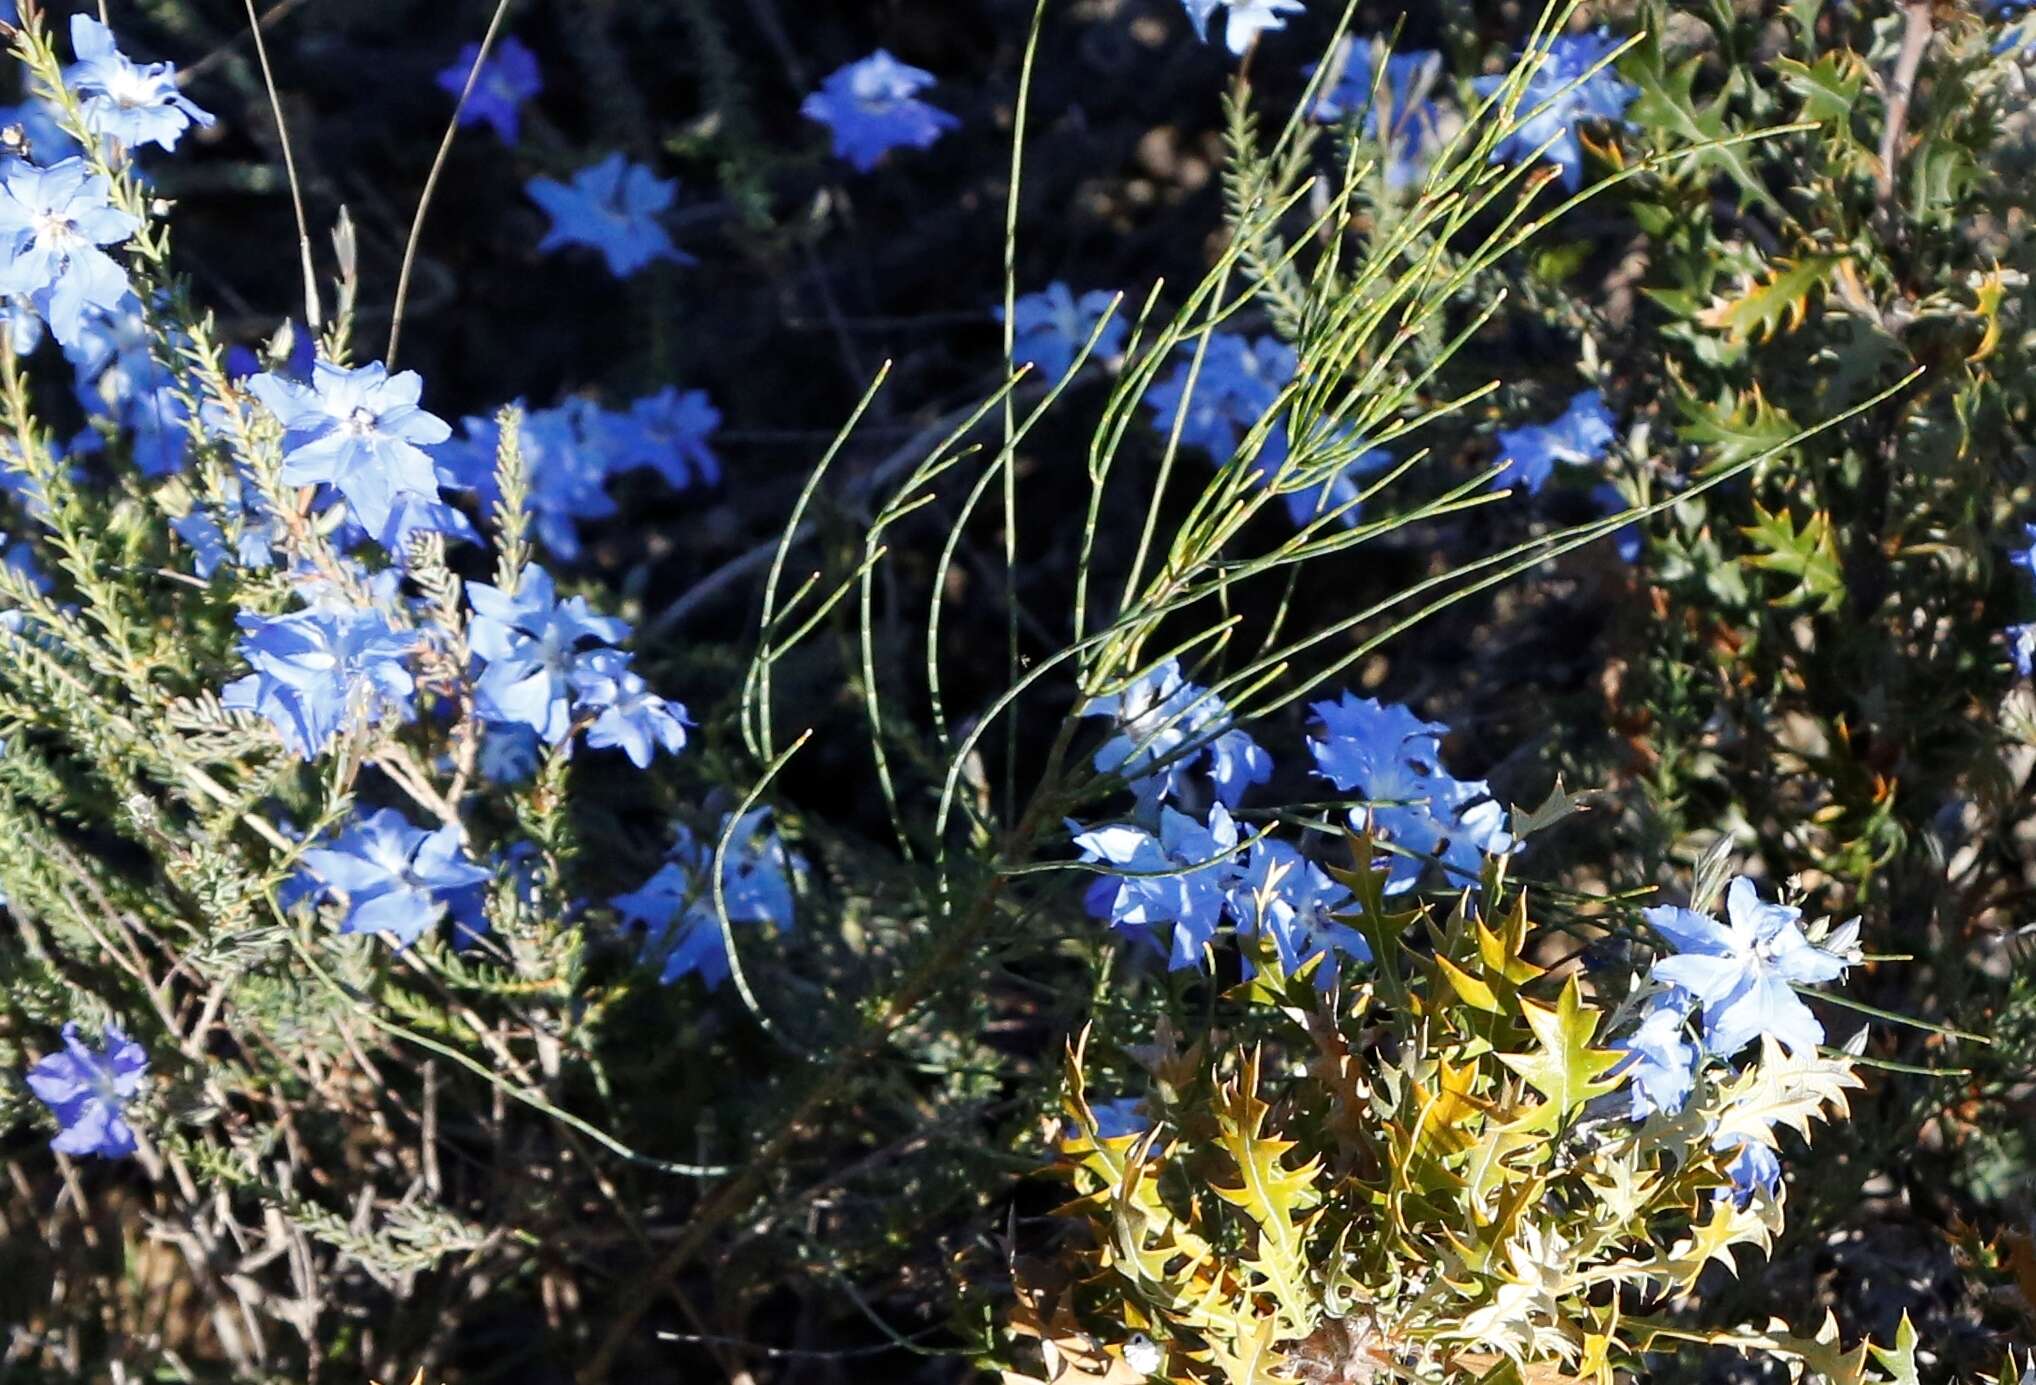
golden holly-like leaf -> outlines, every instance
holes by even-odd
[[[1083,1331],[1070,1305],[1070,1285],[1065,1275],[1047,1262],[1027,1258],[1013,1261],[1012,1284],[1016,1300],[1005,1325],[1010,1335],[1037,1340],[1047,1371],[1043,1378],[1010,1371],[1002,1372],[1006,1385],[1018,1385],[1043,1379],[1046,1385],[1136,1385],[1145,1377],[1127,1362],[1121,1352],[1113,1352]]]
[[[1776,258],[1768,274],[1750,279],[1741,286],[1736,297],[1721,296],[1696,318],[1700,324],[1725,334],[1731,342],[1766,341],[1781,333],[1793,331],[1806,320],[1811,297],[1849,258],[1843,255],[1813,254],[1796,259]]]
[[[1722,1146],[1743,1138],[1775,1148],[1775,1128],[1785,1126],[1807,1137],[1813,1120],[1845,1116],[1848,1111],[1847,1091],[1864,1086],[1849,1058],[1824,1056],[1811,1049],[1791,1052],[1771,1037],[1763,1036],[1761,1061],[1725,1083],[1712,1137]]]
[[[1584,1008],[1576,978],[1573,974],[1566,982],[1554,1008],[1524,1001],[1524,1015],[1541,1047],[1534,1053],[1497,1055],[1503,1062],[1546,1099],[1523,1118],[1523,1128],[1552,1130],[1588,1100],[1615,1091],[1624,1080],[1605,1076],[1625,1058],[1620,1052],[1590,1047],[1600,1018],[1597,1011]]]
[[[1809,605],[1827,613],[1835,612],[1844,603],[1845,587],[1841,561],[1831,523],[1824,511],[1814,511],[1799,529],[1786,507],[1770,512],[1754,501],[1758,523],[1740,531],[1762,551],[1744,560],[1751,566],[1797,578],[1797,588],[1773,599],[1776,606]]]
[[[1248,1216],[1256,1229],[1255,1245],[1241,1264],[1259,1278],[1277,1305],[1286,1335],[1301,1336],[1311,1329],[1315,1303],[1307,1287],[1309,1262],[1305,1236],[1314,1218],[1309,1214],[1320,1199],[1315,1184],[1322,1167],[1318,1157],[1290,1169],[1283,1161],[1296,1143],[1271,1136],[1264,1128],[1270,1106],[1258,1096],[1261,1056],[1256,1048],[1245,1057],[1239,1076],[1220,1087],[1215,1109],[1219,1144],[1234,1165],[1236,1183],[1211,1183],[1212,1192]]]

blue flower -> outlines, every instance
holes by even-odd
[[[1485,856],[1509,853],[1514,843],[1505,830],[1505,814],[1484,781],[1460,781],[1439,766],[1439,738],[1447,728],[1420,720],[1403,706],[1383,704],[1374,699],[1358,700],[1345,692],[1338,701],[1312,704],[1322,735],[1308,740],[1318,774],[1342,792],[1360,794],[1366,802],[1350,809],[1350,822],[1399,848],[1391,860],[1385,889],[1394,893],[1414,887],[1430,857],[1440,862],[1455,885],[1476,883]]]
[[[1674,1114],[1682,1109],[1693,1086],[1695,1070],[1701,1058],[1700,1050],[1687,1038],[1686,1023],[1696,1000],[1687,992],[1673,986],[1650,997],[1642,1011],[1639,1024],[1631,1034],[1611,1040],[1609,1047],[1630,1056],[1613,1074],[1627,1073],[1630,1117],[1639,1121],[1656,1112]]]
[[[1084,862],[1106,864],[1124,873],[1102,874],[1089,889],[1085,902],[1093,916],[1109,918],[1111,928],[1142,935],[1159,947],[1161,931],[1170,930],[1169,969],[1176,970],[1200,965],[1205,947],[1211,942],[1226,905],[1227,892],[1236,875],[1237,830],[1227,811],[1219,804],[1212,808],[1206,825],[1170,807],[1161,807],[1157,834],[1135,825],[1117,824],[1084,831],[1075,822],[1067,824]]]
[[[2036,624],[2024,623],[2007,627],[2005,633],[2011,659],[2019,675],[2026,678],[2036,675]]]
[[[1097,1138],[1108,1140],[1143,1134],[1152,1123],[1143,1111],[1143,1099],[1134,1095],[1090,1102],[1090,1111],[1095,1120]]]
[[[1225,703],[1206,688],[1184,681],[1177,660],[1168,659],[1127,684],[1121,691],[1089,699],[1080,715],[1110,717],[1119,731],[1094,754],[1093,765],[1099,771],[1123,776],[1139,803],[1135,817],[1149,824],[1160,801],[1178,793],[1205,746],[1210,760],[1209,772],[1218,800],[1226,807],[1235,807],[1248,787],[1271,778],[1271,758],[1243,731],[1230,727],[1231,715]]]
[[[1491,480],[1494,486],[1520,485],[1528,494],[1539,494],[1558,462],[1573,465],[1593,465],[1602,461],[1615,440],[1614,421],[1597,389],[1575,393],[1563,414],[1551,423],[1498,431],[1502,466]]]
[[[1707,1049],[1728,1059],[1762,1035],[1772,1036],[1794,1051],[1811,1050],[1824,1039],[1824,1030],[1792,987],[1842,977],[1857,925],[1849,925],[1820,947],[1810,944],[1799,925],[1800,909],[1763,902],[1750,878],[1737,877],[1727,891],[1728,926],[1680,907],[1658,907],[1644,911],[1647,922],[1676,952],[1655,962],[1652,977],[1687,989],[1702,1005],[1702,1023]]]
[[[1275,336],[1263,337],[1254,342],[1238,334],[1217,333],[1210,336],[1181,427],[1182,442],[1203,448],[1221,463],[1235,454],[1244,433],[1270,411],[1296,371],[1297,357],[1293,349]],[[1181,361],[1171,374],[1146,392],[1143,402],[1155,411],[1154,425],[1162,436],[1170,435],[1187,393],[1193,360]]]
[[[503,143],[513,146],[518,142],[521,104],[540,92],[543,84],[535,54],[514,36],[505,36],[481,69],[457,121],[462,126],[484,122],[491,126]],[[481,57],[481,44],[469,43],[463,48],[457,61],[438,73],[437,84],[457,101]]]
[[[444,442],[452,431],[444,421],[419,407],[423,381],[414,371],[391,376],[379,362],[352,369],[321,360],[316,363],[310,387],[271,373],[256,375],[248,383],[252,393],[284,426],[282,480],[289,485],[329,484],[346,499],[357,521],[370,533],[384,532],[400,496],[406,493],[430,502],[439,499],[437,474],[425,447]]]
[[[543,744],[531,728],[518,724],[495,723],[484,726],[477,767],[483,777],[497,784],[514,784],[528,781],[536,771],[543,755]]]
[[[76,1022],[67,1022],[62,1029],[63,1050],[44,1057],[26,1072],[26,1083],[37,1098],[52,1111],[61,1129],[50,1145],[57,1152],[73,1156],[128,1157],[138,1148],[135,1136],[124,1115],[124,1107],[141,1092],[148,1070],[148,1055],[114,1023],[105,1025],[97,1050],[79,1039]]]
[[[327,599],[301,611],[271,618],[243,612],[236,619],[243,634],[237,647],[255,671],[223,688],[221,700],[227,708],[254,712],[274,724],[287,748],[310,761],[323,753],[338,734],[391,719],[406,722],[413,717],[414,681],[405,663],[418,644],[417,632],[396,629],[380,611]]]
[[[132,292],[126,272],[100,246],[125,242],[140,226],[138,219],[111,204],[110,182],[76,157],[42,169],[20,160],[10,160],[0,187],[0,294],[28,297],[44,317],[60,344],[71,347],[83,338],[88,310],[119,311]]]
[[[626,414],[591,411],[586,430],[604,455],[610,471],[654,468],[674,490],[719,484],[721,476],[720,462],[708,443],[722,420],[705,391],[668,388],[633,402]]]
[[[384,808],[350,825],[329,848],[311,848],[301,855],[306,867],[328,888],[344,895],[346,910],[340,932],[389,934],[398,946],[409,946],[444,917],[455,893],[489,879],[489,872],[465,857],[458,828],[450,823],[433,831],[414,827],[398,811]]]
[[[1731,1184],[1729,1196],[1738,1210],[1746,1211],[1759,1195],[1771,1200],[1780,1193],[1782,1175],[1778,1155],[1775,1150],[1741,1132],[1720,1135],[1713,1141],[1716,1152],[1732,1155],[1724,1167]]]
[[[609,901],[625,923],[644,929],[642,954],[646,963],[660,967],[660,982],[668,985],[689,974],[697,974],[710,988],[717,987],[730,971],[720,920],[710,882],[717,839],[700,840],[682,824],[666,864],[640,889]],[[722,873],[723,902],[730,925],[767,926],[786,933],[794,928],[794,878],[804,873],[804,861],[786,849],[778,835],[765,830],[769,809],[758,809],[732,822],[724,817],[721,830],[730,836]]]
[[[1043,291],[1018,298],[1014,305],[1013,363],[1033,365],[1048,381],[1058,381],[1072,366],[1077,355],[1106,314],[1110,314],[1118,295],[1095,289],[1076,297],[1064,282],[1055,282]],[[1107,359],[1121,355],[1129,326],[1121,315],[1114,315],[1100,333],[1090,358]],[[1003,321],[1003,308],[994,309],[996,320]]]
[[[525,412],[517,437],[528,489],[526,504],[539,539],[553,554],[570,561],[581,553],[577,522],[612,517],[618,510],[605,488],[611,467],[600,442],[612,441],[615,417],[577,399],[559,407]],[[441,484],[473,491],[484,514],[492,513],[501,498],[495,474],[500,431],[492,417],[469,416],[463,420],[464,438],[440,450]]]
[[[172,63],[136,64],[118,51],[111,29],[86,15],[73,15],[70,32],[77,63],[66,72],[66,80],[80,96],[84,127],[131,150],[151,142],[166,150],[172,150],[190,126],[211,127],[215,118],[180,93]]]
[[[1601,30],[1592,34],[1555,37],[1547,54],[1525,84],[1519,98],[1518,116],[1522,124],[1494,148],[1492,162],[1531,158],[1547,143],[1544,156],[1560,168],[1564,186],[1572,192],[1580,188],[1582,173],[1582,150],[1576,131],[1579,124],[1592,119],[1617,121],[1639,93],[1639,88],[1621,79],[1609,64],[1584,81],[1577,80],[1620,46],[1621,41]],[[1508,79],[1496,75],[1476,78],[1473,85],[1480,96],[1490,96]]]
[[[235,566],[251,571],[275,565],[274,544],[280,539],[282,526],[263,503],[256,488],[236,472],[225,477],[218,516],[199,504],[170,524],[173,531],[194,550],[196,574],[208,580],[221,566]]]
[[[1363,134],[1384,150],[1387,187],[1396,191],[1420,183],[1427,165],[1441,142],[1441,108],[1427,96],[1441,78],[1442,56],[1438,51],[1417,50],[1386,55],[1384,81],[1377,80],[1377,63],[1386,50],[1380,41],[1344,40],[1345,63],[1336,84],[1320,94],[1310,115],[1319,122],[1336,123],[1363,113]],[[1318,69],[1312,64],[1306,70],[1311,76]]]
[[[1342,957],[1368,963],[1372,956],[1368,943],[1357,929],[1335,920],[1334,914],[1354,908],[1353,896],[1289,843],[1261,838],[1250,845],[1242,872],[1228,891],[1227,906],[1241,934],[1262,935],[1274,946],[1282,969],[1290,977],[1317,956],[1323,959],[1313,976],[1318,987],[1327,990],[1336,984]],[[1254,970],[1246,957],[1246,975]]]
[[[1241,56],[1261,32],[1284,28],[1284,15],[1305,10],[1301,0],[1182,0],[1198,38],[1207,43],[1209,21],[1220,4],[1226,8],[1225,38],[1231,54]]]
[[[618,152],[574,174],[570,186],[542,176],[527,183],[526,193],[550,215],[554,224],[537,248],[544,254],[565,246],[581,245],[599,249],[614,277],[628,278],[660,258],[684,265],[695,261],[676,249],[658,218],[671,207],[676,195],[677,182],[657,179],[647,167],[630,163]]]
[[[476,684],[476,709],[485,720],[526,725],[552,746],[562,742],[571,728],[572,673],[585,643],[615,644],[627,636],[625,622],[593,614],[582,596],[558,601],[552,579],[542,567],[528,567],[514,596],[486,583],[469,583],[466,593],[475,614],[469,633],[469,646],[484,665]]]
[[[597,714],[586,735],[587,744],[595,749],[620,747],[638,769],[647,768],[658,747],[675,756],[685,747],[689,722],[684,706],[669,703],[650,691],[644,680],[628,667],[629,656],[614,650],[596,650],[582,657],[571,671],[571,680],[578,693],[577,712]]]
[[[1391,466],[1392,456],[1380,449],[1363,449],[1346,461],[1325,480],[1279,493],[1292,523],[1301,529],[1332,513],[1343,527],[1353,528],[1361,519],[1362,480]],[[1263,485],[1291,486],[1294,476],[1281,476],[1289,455],[1286,424],[1280,424],[1267,434],[1263,448],[1254,460],[1254,475]],[[1310,472],[1318,472],[1334,458],[1321,450],[1332,446],[1340,451],[1348,451],[1347,442],[1317,443],[1308,464]]]
[[[898,147],[927,148],[960,122],[953,116],[916,98],[916,94],[936,81],[931,73],[902,63],[881,47],[869,56],[838,69],[823,80],[820,89],[806,96],[800,111],[807,118],[830,128],[835,156],[848,160],[858,171],[869,172],[886,152]]]

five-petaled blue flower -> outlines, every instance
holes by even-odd
[[[687,974],[697,974],[710,987],[717,987],[731,972],[717,907],[710,881],[718,838],[702,839],[682,824],[667,862],[640,889],[609,901],[625,923],[643,929],[642,958],[660,969],[660,982],[669,985]],[[730,839],[723,860],[721,904],[730,925],[768,926],[785,933],[794,928],[794,879],[805,871],[802,859],[787,850],[777,833],[765,830],[769,809],[758,809],[738,819],[723,818],[722,830]]]
[[[1033,365],[1050,383],[1065,375],[1099,323],[1117,302],[1118,295],[1095,289],[1076,297],[1065,283],[1056,281],[1040,292],[1018,298],[1014,305],[1013,363]],[[1122,353],[1129,326],[1119,313],[1104,326],[1091,353],[1091,359],[1109,359]],[[998,321],[1004,317],[1001,306],[994,311]]]
[[[1361,932],[1333,917],[1354,907],[1352,894],[1289,843],[1262,838],[1251,844],[1241,873],[1228,892],[1228,909],[1241,934],[1262,935],[1271,943],[1286,974],[1293,975],[1314,958],[1323,959],[1313,974],[1316,985],[1325,990],[1335,986],[1342,957],[1367,963],[1373,955]],[[1246,975],[1253,974],[1249,956],[1245,960]]]
[[[384,533],[400,496],[407,494],[431,502],[439,499],[437,476],[431,457],[422,449],[444,442],[451,434],[450,426],[419,406],[422,379],[410,370],[390,376],[379,362],[350,369],[321,360],[315,364],[310,387],[271,373],[255,375],[248,388],[285,428],[282,480],[291,485],[329,484],[348,502],[358,523],[371,534]]]
[[[1747,1210],[1759,1195],[1771,1199],[1780,1193],[1782,1174],[1778,1155],[1775,1150],[1742,1132],[1732,1132],[1715,1138],[1712,1145],[1718,1153],[1731,1155],[1724,1166],[1731,1186],[1720,1194],[1721,1198],[1728,1196],[1740,1212]]]
[[[1842,975],[1857,932],[1856,921],[1835,933],[1822,947],[1811,944],[1799,926],[1800,909],[1762,901],[1751,878],[1737,877],[1727,890],[1727,925],[1681,907],[1662,906],[1643,913],[1650,926],[1675,949],[1675,954],[1656,961],[1651,972],[1655,979],[1683,987],[1701,1004],[1705,1047],[1718,1056],[1729,1058],[1762,1035],[1772,1036],[1794,1051],[1811,1050],[1825,1038],[1823,1028],[1792,987],[1837,979]]]
[[[1609,64],[1580,81],[1622,43],[1602,30],[1595,33],[1557,37],[1521,91],[1517,111],[1520,125],[1493,149],[1492,162],[1532,158],[1538,153],[1559,167],[1565,188],[1575,192],[1582,182],[1582,151],[1576,127],[1591,119],[1618,121],[1640,90],[1620,78]],[[1476,78],[1473,85],[1480,95],[1492,95],[1508,78],[1495,75]]]
[[[140,227],[139,219],[112,205],[110,184],[82,159],[72,158],[42,169],[20,160],[11,160],[0,186],[0,294],[28,298],[47,321],[60,345],[76,346],[85,337],[88,310],[117,312],[131,293],[127,272],[100,247],[125,241]]]
[[[1575,393],[1563,414],[1551,423],[1498,431],[1501,466],[1491,484],[1502,487],[1517,484],[1530,494],[1538,494],[1553,473],[1556,463],[1582,466],[1600,463],[1616,439],[1613,418],[1597,389]]]
[[[1272,335],[1254,341],[1234,333],[1217,333],[1210,336],[1197,374],[1191,358],[1180,362],[1168,377],[1145,392],[1144,403],[1155,411],[1154,426],[1163,436],[1171,433],[1179,416],[1182,442],[1204,448],[1220,463],[1235,454],[1244,433],[1270,411],[1296,372],[1297,358],[1293,348]],[[1188,395],[1191,374],[1193,378],[1193,396]]]
[[[394,628],[381,611],[329,600],[283,616],[266,617],[243,612],[236,617],[242,633],[238,648],[255,671],[221,690],[225,707],[257,713],[275,726],[286,747],[308,760],[318,757],[343,732],[389,719],[408,721],[413,715],[414,681],[405,661],[417,645],[417,633]]]
[[[97,1050],[79,1038],[75,1021],[65,1023],[62,1032],[63,1049],[36,1062],[25,1075],[30,1090],[54,1113],[60,1128],[50,1148],[66,1155],[117,1158],[132,1155],[137,1147],[136,1136],[125,1118],[124,1107],[141,1091],[149,1069],[146,1052],[114,1023],[106,1024]]]
[[[1384,150],[1386,186],[1396,191],[1418,183],[1441,141],[1441,109],[1429,96],[1442,75],[1442,54],[1427,49],[1387,54],[1383,42],[1346,38],[1342,51],[1344,64],[1336,83],[1320,94],[1310,114],[1318,121],[1334,123],[1362,115],[1362,133]],[[1385,55],[1384,81],[1378,80],[1378,60]]]
[[[462,127],[476,123],[487,123],[504,143],[513,146],[519,141],[521,105],[541,91],[543,85],[535,53],[513,36],[504,37],[473,79],[473,87],[457,118]],[[463,48],[457,61],[438,73],[437,84],[456,99],[463,93],[481,55],[481,44],[471,42]]]
[[[1158,833],[1128,823],[1083,830],[1075,823],[1068,823],[1083,862],[1104,864],[1116,870],[1100,876],[1088,890],[1085,903],[1093,916],[1109,918],[1111,928],[1139,934],[1169,954],[1169,970],[1199,966],[1225,910],[1227,890],[1236,876],[1237,830],[1228,813],[1220,803],[1212,808],[1206,825],[1170,807],[1161,807]],[[1162,943],[1159,934],[1170,929],[1170,942]]]
[[[489,879],[489,872],[464,856],[458,827],[448,824],[433,831],[415,827],[396,809],[380,809],[349,826],[328,848],[312,848],[301,854],[306,868],[326,887],[344,894],[346,910],[340,932],[389,934],[399,946],[408,946],[444,917],[454,894]]]
[[[1656,1112],[1671,1114],[1681,1110],[1690,1093],[1701,1052],[1687,1037],[1687,1020],[1696,1000],[1687,992],[1673,986],[1648,998],[1634,1032],[1612,1040],[1608,1047],[1626,1053],[1629,1059],[1614,1072],[1628,1075],[1629,1112],[1632,1118],[1639,1121]]]
[[[574,174],[570,186],[542,176],[526,184],[527,194],[551,216],[553,225],[537,248],[547,253],[566,246],[581,245],[599,250],[615,278],[628,278],[660,258],[684,265],[695,261],[674,246],[659,218],[674,203],[677,182],[658,179],[649,168],[628,162],[622,154],[616,153]]]
[[[607,518],[618,512],[605,487],[611,467],[601,443],[609,437],[615,417],[582,400],[572,400],[559,407],[524,412],[517,439],[527,482],[526,506],[540,541],[554,554],[570,561],[581,552],[577,521]],[[484,514],[491,513],[501,498],[496,475],[500,430],[493,417],[469,416],[462,421],[464,437],[438,451],[442,485],[473,491]]]
[[[76,62],[66,73],[66,81],[79,94],[84,127],[131,150],[149,142],[170,151],[192,125],[211,127],[215,118],[179,93],[174,65],[167,63],[136,64],[118,51],[112,31],[92,17],[73,15],[70,31]]]
[[[486,583],[469,583],[466,593],[475,614],[469,633],[470,649],[485,664],[476,683],[476,709],[485,720],[526,725],[552,746],[562,742],[572,727],[572,675],[586,644],[615,644],[626,637],[627,625],[619,619],[593,614],[582,596],[558,600],[552,578],[542,567],[528,567],[514,596]]]
[[[650,691],[645,681],[628,666],[630,655],[614,650],[598,649],[585,654],[572,669],[571,680],[578,693],[577,712],[596,714],[586,733],[587,744],[595,749],[620,747],[637,768],[647,768],[657,749],[676,755],[685,747],[689,722],[684,706],[669,703]]]
[[[1218,6],[1225,8],[1225,39],[1231,54],[1241,56],[1261,32],[1284,28],[1285,15],[1304,11],[1302,0],[1183,0],[1183,5],[1199,39],[1207,43],[1209,22]]]
[[[832,134],[833,152],[864,173],[870,171],[886,152],[898,147],[927,148],[960,123],[954,116],[918,99],[916,94],[936,81],[932,73],[903,63],[881,47],[869,56],[838,69],[824,79],[820,88],[806,97],[800,110],[805,117],[827,126]]]
[[[722,418],[705,391],[667,388],[633,402],[627,412],[596,412],[587,425],[590,436],[603,451],[610,471],[654,468],[674,490],[718,484],[721,476],[720,463],[709,443]]]

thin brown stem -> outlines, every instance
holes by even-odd
[[[1891,207],[1895,193],[1895,181],[1917,74],[1934,31],[1932,9],[1935,0],[1908,0],[1904,7],[1904,32],[1888,91],[1887,118],[1879,148],[1879,166],[1877,174],[1877,194],[1880,207],[1884,212]]]

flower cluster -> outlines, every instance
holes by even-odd
[[[1752,879],[1734,878],[1727,891],[1725,923],[1683,907],[1663,906],[1643,911],[1648,925],[1672,950],[1653,963],[1635,1027],[1610,1045],[1627,1056],[1621,1070],[1630,1078],[1622,1097],[1628,1116],[1639,1121],[1657,1113],[1673,1115],[1684,1108],[1707,1061],[1729,1065],[1752,1044],[1775,1044],[1794,1054],[1811,1054],[1824,1039],[1824,1029],[1798,994],[1798,988],[1841,979],[1847,964],[1857,960],[1858,920],[1813,938],[1803,930],[1799,908],[1762,900]],[[1782,1177],[1778,1157],[1762,1131],[1719,1132],[1712,1146],[1723,1157],[1741,1208],[1761,1193],[1773,1197]]]
[[[869,56],[834,71],[802,102],[802,115],[829,128],[834,153],[863,173],[872,170],[885,154],[896,148],[929,148],[946,131],[960,125],[954,116],[918,99],[918,93],[936,82],[932,73],[903,63],[881,47]]]
[[[286,746],[306,760],[320,758],[343,733],[389,721],[401,723],[414,718],[414,681],[407,662],[420,643],[418,631],[396,627],[381,608],[359,607],[329,592],[303,610],[271,618],[243,612],[236,618],[242,633],[238,649],[254,671],[222,689],[221,701],[227,708],[252,712],[273,724]]]
[[[1582,150],[1577,127],[1591,120],[1618,121],[1639,93],[1638,88],[1620,78],[1606,60],[1623,42],[1601,30],[1595,33],[1557,36],[1528,79],[1519,98],[1518,125],[1493,151],[1494,163],[1543,157],[1557,166],[1566,189],[1576,192],[1582,181]],[[1496,75],[1474,78],[1473,86],[1481,97],[1493,94],[1509,79]]]
[[[704,391],[668,387],[621,410],[608,410],[578,397],[554,408],[525,411],[518,438],[529,490],[528,503],[539,538],[554,555],[571,561],[580,555],[578,521],[608,518],[617,512],[606,486],[613,477],[639,468],[653,470],[676,490],[717,484],[722,472],[711,442],[721,418]],[[473,492],[482,514],[491,513],[500,499],[496,475],[500,431],[493,417],[470,416],[462,421],[462,436],[435,452],[442,486]]]
[[[720,837],[703,840],[682,824],[664,865],[640,888],[609,901],[625,924],[642,932],[641,954],[646,965],[656,968],[664,985],[695,974],[713,989],[731,973],[721,921],[789,933],[795,924],[795,880],[806,871],[801,857],[787,850],[777,833],[767,830],[768,809],[758,809],[738,818],[724,817],[719,834],[727,838],[718,903],[712,885],[713,861]]]

